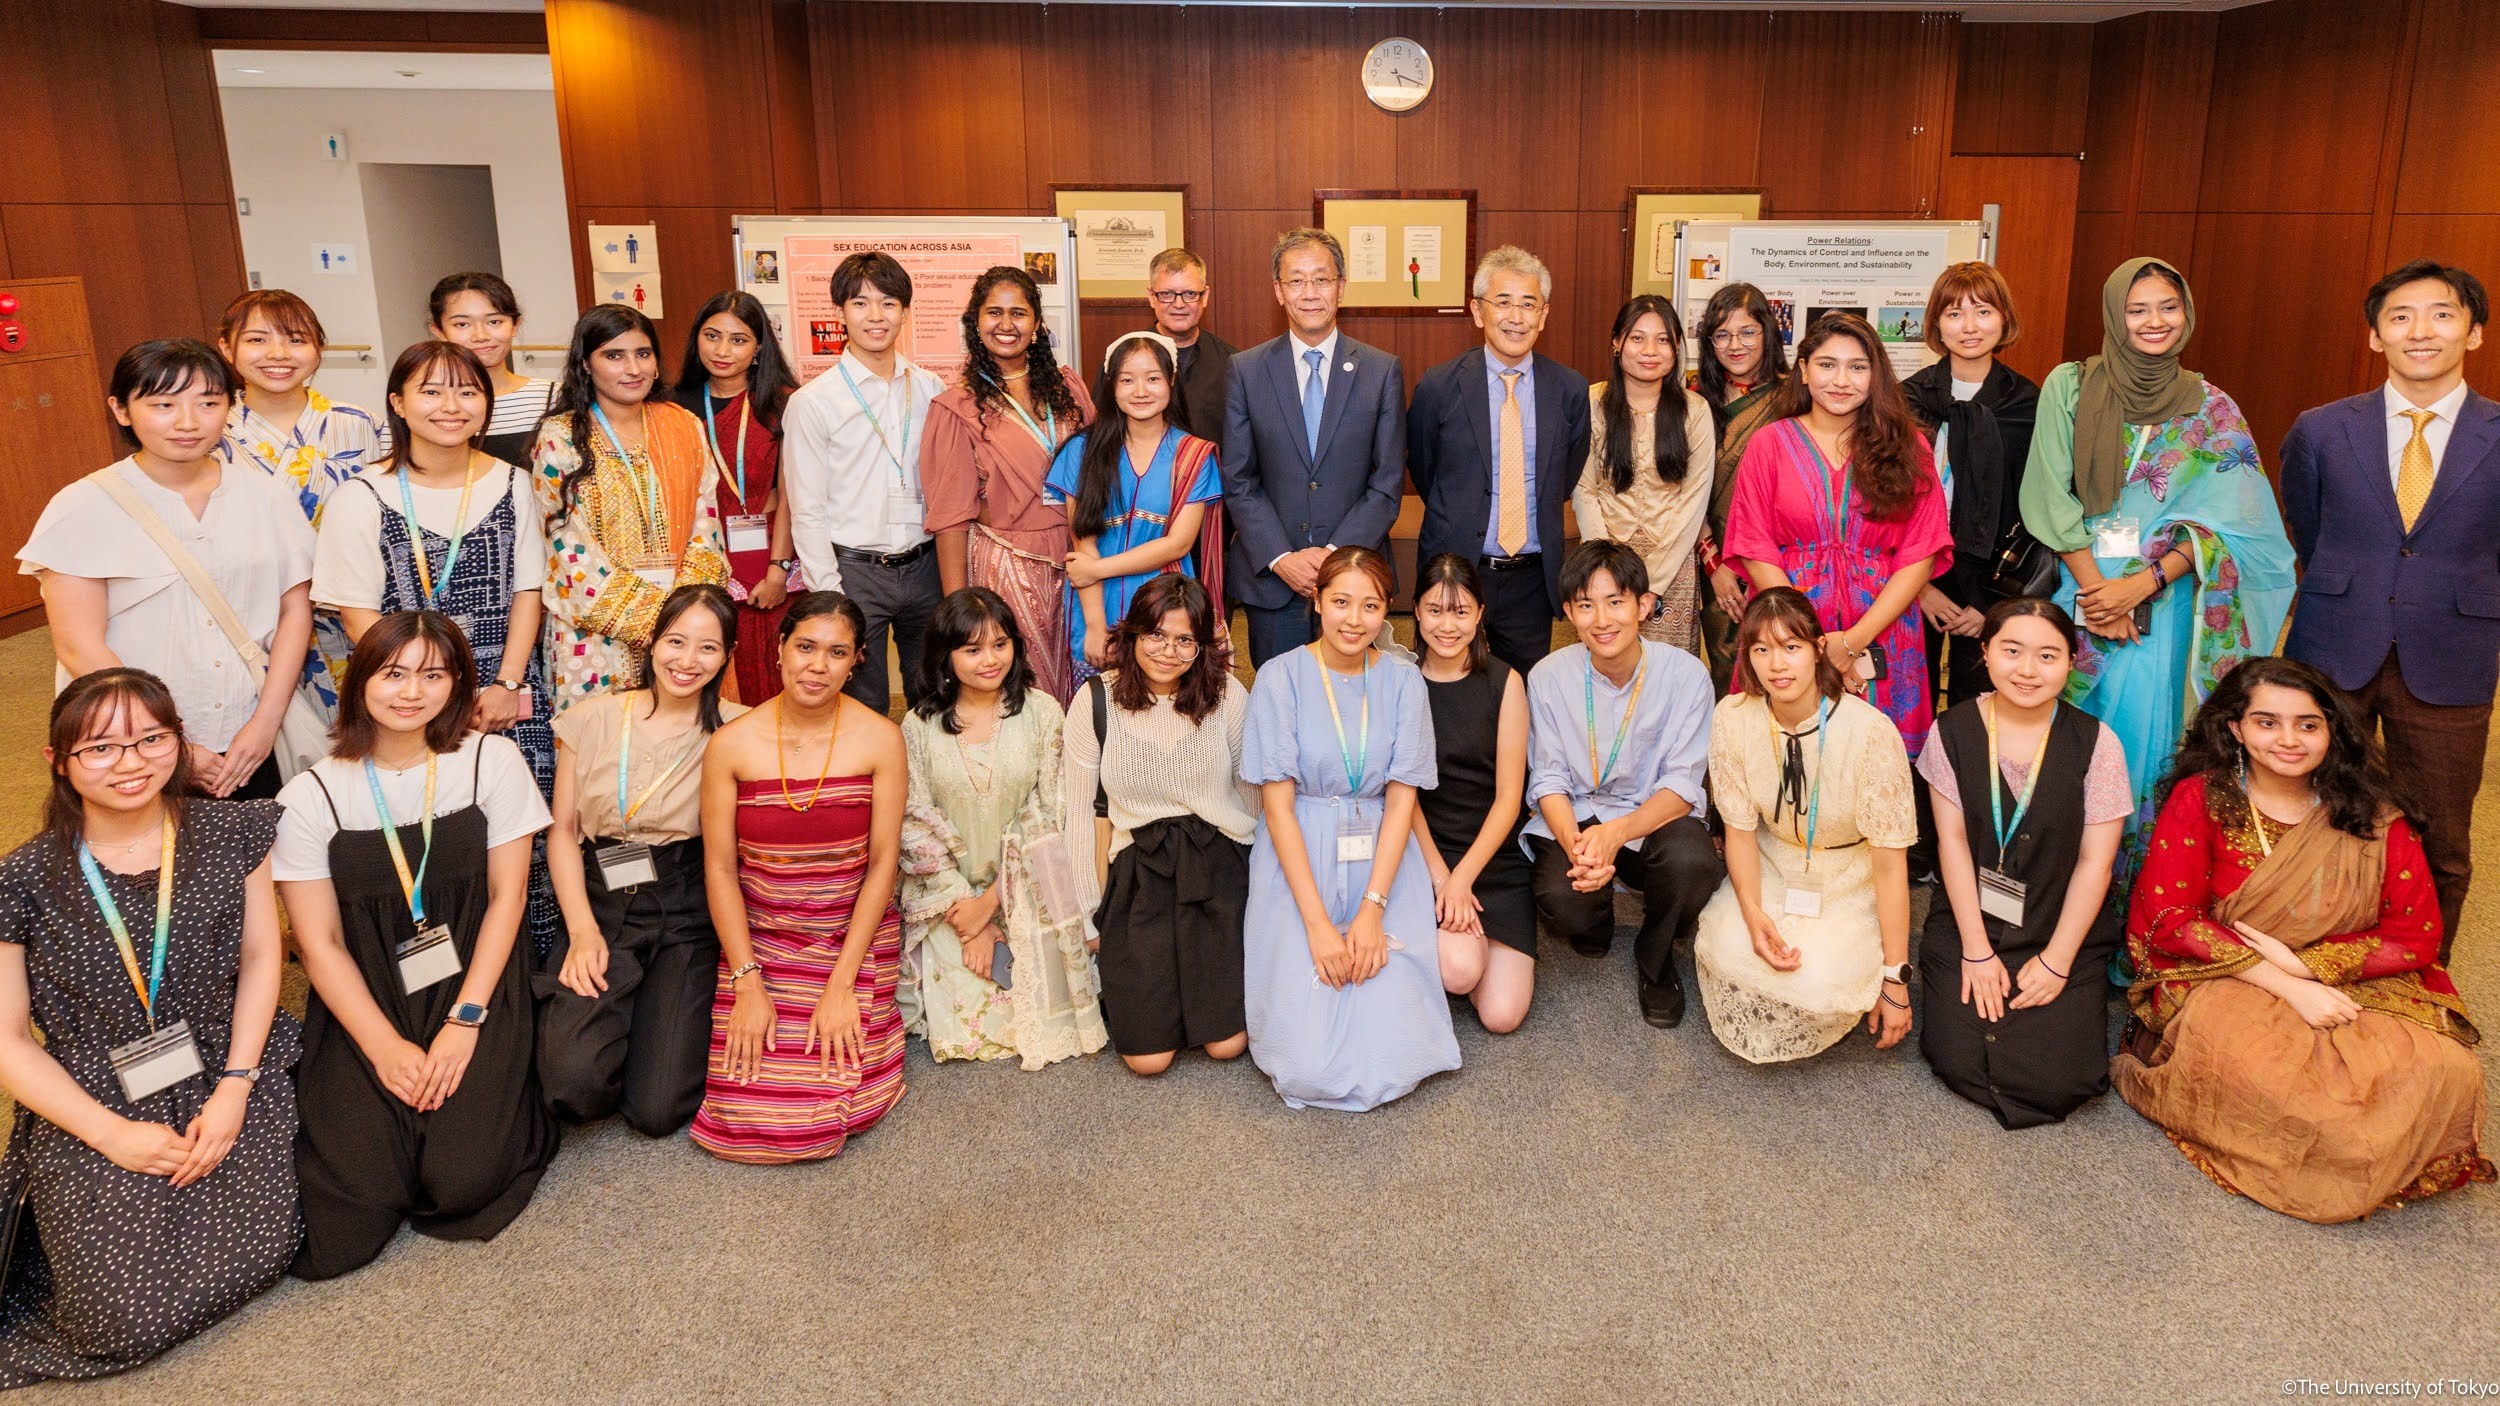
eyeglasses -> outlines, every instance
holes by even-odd
[[[1527,298],[1517,299],[1505,297],[1489,300],[1476,300],[1500,314],[1525,313],[1534,313],[1545,306],[1544,300],[1537,298]]]
[[[1159,630],[1139,637],[1139,644],[1157,653],[1181,659],[1194,659],[1200,650],[1200,643],[1193,635],[1171,636]]]
[[[101,742],[72,750],[70,755],[89,771],[105,771],[116,765],[125,751],[134,751],[143,760],[158,761],[174,754],[181,742],[179,734],[168,729],[145,734],[129,743]]]
[[[1712,334],[1710,342],[1715,348],[1758,345],[1762,339],[1762,330],[1758,327],[1734,331],[1723,329]]]
[[[1315,292],[1325,292],[1336,287],[1342,280],[1335,277],[1303,277],[1284,281],[1282,286],[1291,294],[1299,295]]]
[[[1152,290],[1149,295],[1152,300],[1163,305],[1184,307],[1195,306],[1208,294],[1206,289],[1179,289],[1175,290]]]

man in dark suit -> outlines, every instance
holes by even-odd
[[[1149,267],[1149,297],[1156,329],[1171,340],[1177,350],[1177,371],[1188,432],[1221,446],[1229,368],[1237,349],[1202,327],[1211,305],[1211,290],[1204,261],[1189,249],[1176,247],[1156,253]]]
[[[2471,878],[2471,823],[2500,672],[2500,408],[2465,385],[2462,361],[2481,344],[2490,309],[2484,286],[2467,271],[2420,259],[2383,277],[2364,298],[2371,348],[2385,357],[2390,377],[2378,390],[2307,411],[2298,418],[2283,446],[2281,484],[2287,525],[2304,569],[2286,654],[2317,666],[2353,695],[2380,727],[2395,775],[2409,785],[2427,818],[2423,840],[2443,911],[2442,961],[2448,956]]]
[[[1342,336],[1336,324],[1345,268],[1342,247],[1325,229],[1299,228],[1280,235],[1271,258],[1275,294],[1289,321],[1288,333],[1233,356],[1221,456],[1226,512],[1236,536],[1227,554],[1227,591],[1246,608],[1249,650],[1254,668],[1315,638],[1317,570],[1333,548],[1360,545],[1383,551],[1398,510],[1405,464],[1405,408],[1401,365],[1396,357]]]
[[[1470,311],[1486,343],[1424,373],[1407,414],[1408,473],[1425,505],[1417,552],[1419,564],[1447,551],[1475,561],[1484,587],[1485,628],[1492,651],[1523,675],[1550,652],[1553,622],[1562,616],[1559,583],[1565,511],[1587,458],[1590,439],[1589,383],[1580,374],[1533,350],[1551,309],[1552,275],[1535,256],[1511,245],[1486,253],[1472,276]]]

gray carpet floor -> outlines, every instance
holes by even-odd
[[[1804,1065],[1758,1070],[1721,1051],[1697,1010],[1679,1031],[1653,1032],[1635,1012],[1628,933],[1602,962],[1547,941],[1535,1009],[1520,1033],[1494,1038],[1461,1013],[1463,1069],[1367,1116],[1288,1111],[1252,1065],[1188,1058],[1160,1081],[1135,1080],[1106,1055],[1027,1075],[1010,1066],[934,1068],[915,1044],[902,1105],[833,1162],[771,1170],[719,1164],[678,1139],[650,1143],[613,1122],[572,1132],[527,1215],[490,1244],[444,1244],[406,1233],[366,1271],[321,1285],[287,1282],[202,1338],[125,1378],[28,1390],[25,1402],[1335,1401],[2244,1402],[2288,1396],[2290,1382],[2474,1380],[2500,1392],[2500,1187],[2481,1187],[2339,1227],[2311,1227],[2219,1191],[2113,1094],[2060,1126],[2011,1134],[1937,1085],[1911,1046],[1879,1053],[1863,1033]],[[2499,879],[2470,908],[2459,979],[2479,1012],[2500,1011]],[[2485,807],[2485,873],[2500,874],[2500,815]]]

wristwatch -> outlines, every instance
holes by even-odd
[[[1364,901],[1375,904],[1385,912],[1389,905],[1388,897],[1375,891],[1366,891],[1363,896]]]
[[[1882,978],[1886,983],[1909,984],[1910,964],[1906,962],[1884,965],[1881,969]]]
[[[769,565],[782,570],[786,576],[796,571],[800,564],[800,559],[794,557],[787,559],[776,559],[770,562]]]
[[[489,681],[493,686],[501,688],[517,694],[527,691],[528,686],[526,677],[520,680],[506,680],[499,677]]]
[[[220,1079],[241,1079],[248,1085],[256,1085],[259,1081],[263,1071],[257,1067],[249,1068],[230,1068],[222,1071]]]
[[[488,1008],[482,1003],[464,1002],[454,1006],[446,1017],[447,1024],[474,1029],[482,1026],[488,1014]]]

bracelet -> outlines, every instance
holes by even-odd
[[[746,975],[761,972],[762,968],[762,962],[755,960],[750,961],[732,970],[729,976],[729,983],[733,986]]]
[[[1879,997],[1883,1002],[1908,1011],[1910,1007],[1907,1002],[1893,1000],[1889,995],[1883,994],[1879,987]]]
[[[1976,958],[1965,956],[1961,960],[1966,963],[1973,964],[1982,964],[2000,960],[2000,955],[1992,951],[1987,956]]]
[[[2068,974],[2064,972],[2059,972],[2045,960],[2045,952],[2034,957],[2043,968],[2062,981],[2067,980]]]

